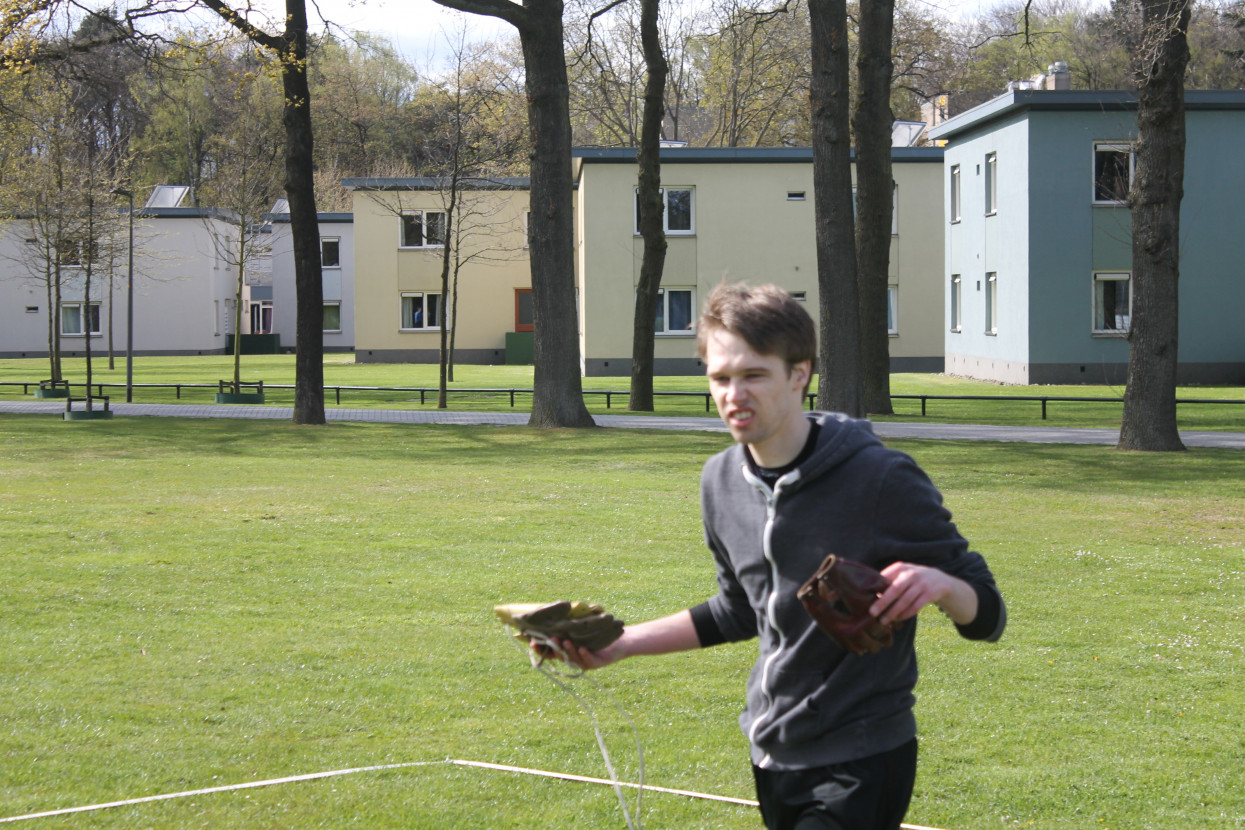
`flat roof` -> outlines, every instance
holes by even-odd
[[[361,177],[343,179],[341,185],[350,190],[381,190],[386,191],[407,190],[442,190],[448,188],[451,180],[446,177]],[[530,189],[530,179],[526,177],[464,178],[459,180],[458,187],[464,190],[483,190]]]
[[[812,147],[663,147],[660,151],[661,162],[667,163],[811,163],[813,158]],[[586,163],[637,163],[636,148],[574,147],[572,151],[572,157],[581,159]],[[891,147],[893,162],[942,162],[944,152],[942,147]]]
[[[932,140],[949,140],[967,131],[978,129],[990,123],[1019,113],[1031,111],[1121,111],[1136,110],[1138,102],[1137,92],[1130,90],[1014,90],[970,109],[931,129],[928,134]],[[1185,110],[1245,110],[1245,90],[1185,90]]]

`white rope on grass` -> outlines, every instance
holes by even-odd
[[[185,791],[68,808],[59,809],[1,818],[0,823],[8,823],[39,818],[52,817],[189,797],[328,778],[352,774],[451,763],[448,759],[444,761],[402,763],[361,767],[314,773]]]
[[[643,748],[637,727],[631,717],[616,699],[570,659],[557,640],[539,632],[525,632],[523,638],[530,642],[529,646],[523,645],[508,623],[506,629],[514,643],[529,656],[531,666],[573,697],[591,721],[599,750],[623,814],[628,830],[642,830],[640,814],[643,791],[644,773]],[[626,719],[634,738],[638,761],[638,782],[634,819],[622,791],[622,785],[615,771],[596,713],[584,698],[561,679],[583,678],[600,692],[604,693],[614,707]],[[546,665],[547,659],[555,656],[571,669],[564,672]]]
[[[456,759],[446,759],[442,761],[412,762],[369,766],[314,773],[142,797],[0,818],[0,823],[10,823],[19,821],[81,813],[196,796],[322,779],[359,773],[428,766],[450,765],[531,775],[575,782],[636,788],[641,788],[639,783],[619,782],[585,776],[484,762]],[[676,789],[643,785],[643,789],[647,791],[752,807],[757,807],[758,803],[754,800]],[[902,830],[939,830],[936,828],[901,823]]]

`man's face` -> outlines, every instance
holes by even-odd
[[[711,392],[720,416],[736,441],[763,450],[803,421],[802,406],[803,394],[811,374],[811,364],[806,361],[797,364],[789,370],[785,361],[778,356],[758,354],[742,337],[719,329],[708,337],[705,350],[706,370]]]

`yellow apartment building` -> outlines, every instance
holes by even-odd
[[[695,353],[694,325],[703,297],[722,280],[778,284],[805,301],[814,319],[818,318],[812,155],[810,148],[663,148],[661,172],[668,244],[656,330],[655,374],[690,375],[704,371]],[[638,231],[636,199],[637,169],[634,149],[577,148],[573,154],[576,195],[576,263],[583,369],[586,376],[630,375],[634,291],[638,283],[643,247]],[[895,148],[892,152],[896,189],[889,278],[890,350],[892,371],[940,372],[943,368],[943,181],[941,148]]]
[[[449,222],[449,185],[445,180],[428,178],[350,178],[342,183],[353,195],[355,285],[355,353],[357,362],[437,363],[443,326],[450,326],[454,333],[455,363],[505,364],[508,338],[515,350],[513,333],[531,332],[530,271],[525,236],[530,187],[527,179],[481,179],[460,181],[457,205]],[[447,246],[450,254],[450,297],[443,296],[442,273]]]

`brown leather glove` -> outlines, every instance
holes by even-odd
[[[874,653],[893,643],[892,628],[869,613],[869,608],[890,584],[889,580],[876,570],[865,565],[830,554],[815,573],[798,589],[797,596],[822,630],[844,648],[857,655]]]
[[[555,641],[569,640],[577,646],[596,651],[609,645],[621,636],[624,624],[598,605],[576,601],[572,602],[564,600],[550,603],[497,605],[494,610],[499,619],[516,629],[515,637],[531,642],[534,638],[539,643],[544,638]]]

